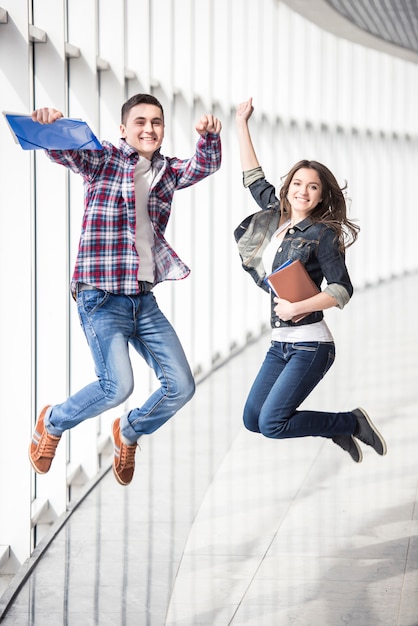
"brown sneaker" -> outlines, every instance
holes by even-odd
[[[43,409],[40,414],[37,421],[30,446],[29,447],[29,458],[32,466],[37,473],[44,474],[49,471],[52,461],[55,455],[56,449],[61,437],[49,434],[45,428],[44,423],[44,419],[46,412],[50,405],[46,405]]]
[[[121,485],[126,486],[132,481],[135,467],[135,455],[137,447],[136,443],[132,445],[127,445],[122,442],[120,432],[120,418],[118,418],[113,421],[112,428],[112,432],[114,444],[114,450],[113,471],[116,479]]]

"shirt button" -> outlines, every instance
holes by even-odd
[[[295,232],[296,231],[292,228],[288,230],[289,234],[294,234]]]
[[[278,252],[282,252],[282,247],[279,247],[278,250]]]
[[[280,327],[280,321],[276,321],[275,323],[275,327]]]

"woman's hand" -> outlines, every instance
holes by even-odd
[[[255,151],[252,141],[248,121],[252,114],[253,113],[252,98],[249,98],[248,100],[238,105],[236,112],[236,123],[239,146],[240,159],[243,172],[259,167],[259,163]]]
[[[239,104],[236,111],[236,120],[237,124],[243,123],[247,123],[252,114],[254,110],[252,103],[252,96],[248,100]]]
[[[296,314],[294,303],[292,303],[284,299],[277,297],[275,297],[273,301],[277,303],[274,308],[274,311],[282,321],[290,321]]]
[[[303,301],[292,303],[284,299],[277,297],[274,298],[275,305],[274,310],[281,320],[288,321],[295,317],[297,317],[319,311],[323,311],[332,307],[339,306],[337,300],[327,292],[323,291]]]

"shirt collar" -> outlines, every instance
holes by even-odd
[[[129,158],[134,157],[138,158],[138,152],[129,144],[128,144],[124,138],[120,138],[119,144],[119,148],[125,157]]]
[[[132,159],[133,158],[138,159],[138,151],[125,141],[127,140],[121,137],[119,143],[119,148],[125,157]],[[154,152],[151,163],[153,167],[160,169],[162,165],[163,157],[160,152],[160,148]]]

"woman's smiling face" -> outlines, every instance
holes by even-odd
[[[295,173],[290,183],[287,194],[287,198],[291,206],[293,218],[298,217],[298,219],[302,219],[308,215],[318,204],[322,199],[322,184],[318,174],[315,169],[309,168],[299,168]]]

